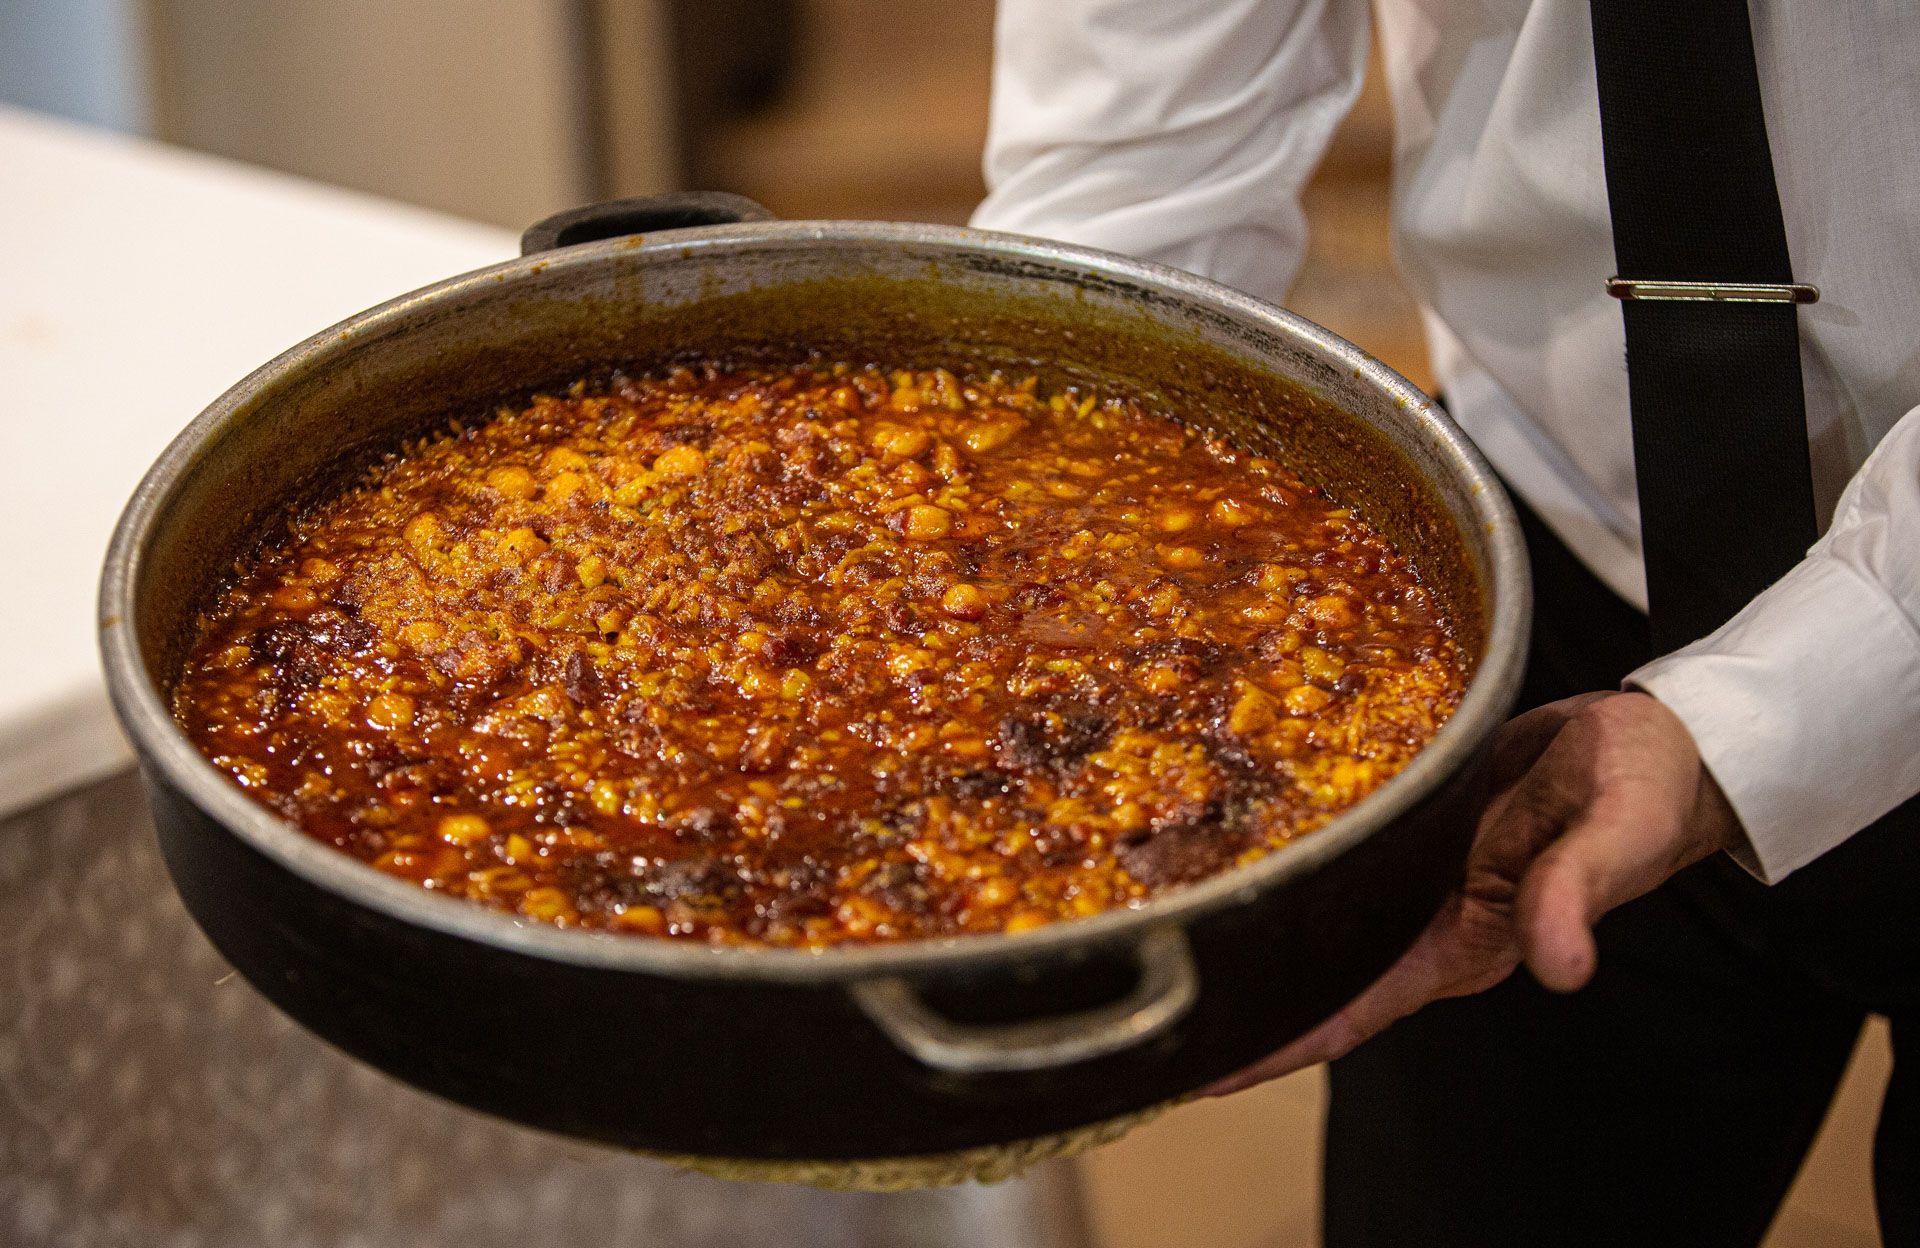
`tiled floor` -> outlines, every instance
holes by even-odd
[[[753,195],[785,215],[963,221],[982,191],[977,159],[985,131],[990,0],[815,0],[798,92],[783,108],[720,136],[712,158],[727,187]],[[1314,1243],[1323,1075],[1312,1070],[1231,1099],[1184,1107],[1087,1159],[1083,1166],[1093,1215],[1103,1248],[1287,1248]],[[1290,306],[1358,343],[1424,386],[1431,381],[1414,305],[1393,270],[1386,218],[1390,119],[1376,75],[1307,195],[1313,245]],[[1872,1126],[1891,1061],[1882,1024],[1869,1031],[1834,1111],[1765,1248],[1867,1248],[1876,1243],[1867,1174]]]

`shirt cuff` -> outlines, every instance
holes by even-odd
[[[1748,849],[1733,856],[1762,881],[1773,884],[1839,844],[1920,791],[1920,632],[1885,592],[1842,561],[1817,555],[1797,566],[1713,635],[1635,671],[1625,684],[1653,695],[1682,719],[1747,832]]]

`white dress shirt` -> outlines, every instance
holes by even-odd
[[[1795,276],[1823,293],[1799,314],[1816,498],[1832,525],[1803,561],[1716,634],[1637,671],[1631,679],[1683,718],[1749,833],[1748,867],[1770,882],[1785,877],[1920,790],[1920,8],[1893,0],[1829,5],[1751,0],[1759,73]],[[1393,226],[1397,257],[1423,308],[1436,374],[1457,419],[1510,482],[1610,586],[1644,607],[1621,314],[1601,284],[1614,271],[1587,0],[1377,0],[1396,125]],[[983,227],[1065,239],[1164,261],[1282,302],[1306,247],[1299,195],[1363,79],[1370,21],[1367,0],[1000,0]]]

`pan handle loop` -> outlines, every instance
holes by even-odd
[[[1142,939],[1133,951],[1141,973],[1134,989],[1116,1002],[1056,1017],[1001,1024],[961,1024],[934,1011],[903,978],[886,978],[855,984],[849,991],[856,1004],[899,1048],[933,1069],[962,1074],[1041,1070],[1074,1064],[1130,1048],[1162,1034],[1188,1012],[1198,997],[1198,978],[1186,936],[1178,927],[1157,929]]]
[[[656,231],[773,220],[774,214],[759,203],[741,195],[722,192],[676,192],[655,196],[605,201],[554,214],[530,226],[521,237],[521,252],[523,256],[589,242]]]

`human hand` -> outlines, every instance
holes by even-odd
[[[1569,993],[1587,984],[1596,966],[1593,924],[1604,913],[1650,891],[1683,868],[1745,836],[1727,799],[1704,766],[1687,728],[1668,708],[1644,693],[1593,693],[1556,702],[1519,716],[1500,730],[1491,759],[1493,794],[1478,822],[1463,882],[1409,951],[1375,983],[1330,1019],[1290,1045],[1207,1090],[1221,1096],[1341,1055],[1431,1001],[1483,991],[1502,981],[1522,960],[1548,989]]]

